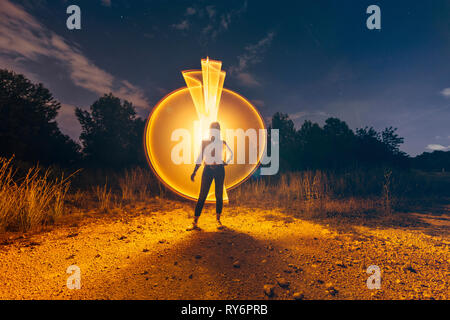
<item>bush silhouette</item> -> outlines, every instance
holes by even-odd
[[[82,127],[82,131],[80,137],[83,147],[82,151],[84,159],[88,166],[97,167],[122,168],[145,163],[145,158],[143,153],[142,140],[144,128],[144,121],[136,116],[135,110],[133,106],[129,101],[122,101],[110,93],[100,98],[90,106],[90,111],[85,111],[77,108],[75,112],[78,119]]]
[[[16,159],[33,162],[38,161],[43,164],[50,164],[55,163],[67,165],[77,161],[78,157],[79,146],[67,136],[61,133],[55,120],[61,105],[42,84],[34,84],[22,75],[0,68],[0,156],[8,158],[15,154]]]

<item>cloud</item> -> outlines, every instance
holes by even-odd
[[[305,111],[301,111],[296,113],[290,114],[288,115],[291,120],[294,120],[307,116],[309,113]]]
[[[60,129],[64,134],[68,135],[73,139],[78,142],[80,133],[82,128],[78,120],[75,116],[75,106],[67,104],[62,104],[57,116],[56,120]]]
[[[444,89],[440,92],[442,96],[447,97],[445,98],[450,98],[450,88],[446,88]]]
[[[214,18],[217,12],[216,11],[215,7],[211,5],[205,8],[209,18],[212,19]]]
[[[237,9],[238,10],[233,10],[229,12],[222,14],[220,18],[220,26],[225,30],[227,30],[231,23],[234,18],[239,16],[243,14],[247,9],[247,5],[248,5],[247,1],[245,1],[242,7]]]
[[[98,67],[82,53],[77,44],[71,44],[62,37],[47,29],[21,7],[12,3],[8,0],[1,0],[0,5],[0,67],[9,69],[13,67],[15,71],[30,75],[24,66],[27,62],[40,63],[44,57],[57,60],[58,64],[64,67],[70,80],[77,86],[99,95],[111,92],[123,99],[130,100],[136,107],[148,109],[148,102],[143,91],[139,88],[124,80],[116,79],[113,75]],[[35,74],[31,74],[32,78],[37,78]]]
[[[171,27],[177,30],[184,31],[189,29],[190,25],[189,21],[186,19],[177,24],[173,24]]]
[[[111,5],[111,0],[101,0],[102,5],[105,6],[110,7]]]
[[[217,14],[216,10],[210,6],[206,7],[210,21],[211,19],[210,25],[211,27],[206,30],[208,31],[206,34],[210,36],[214,40],[217,36],[217,35],[229,29],[232,22],[246,12],[248,3],[245,1],[242,6],[236,9],[233,9],[227,12],[221,14]]]
[[[186,11],[185,15],[188,16],[194,15],[198,12],[197,11],[196,9],[192,7],[188,7],[186,10]]]
[[[241,84],[249,86],[257,86],[261,84],[248,72],[249,67],[259,63],[263,60],[263,56],[265,52],[270,46],[275,36],[275,32],[269,32],[266,36],[254,44],[251,44],[245,47],[243,54],[238,57],[238,64],[235,66],[231,66],[228,70],[231,76],[236,77]]]
[[[255,87],[260,86],[260,83],[249,73],[243,72],[241,72],[237,74],[236,77],[240,83],[248,87]]]
[[[265,106],[265,102],[262,100],[255,99],[251,100],[252,103],[258,107],[263,107]]]
[[[310,112],[306,111],[302,111],[290,114],[289,113],[289,118],[292,120],[296,120],[305,117],[312,116],[331,117],[331,115],[323,111]]]
[[[434,151],[445,151],[450,150],[450,146],[445,147],[445,146],[438,144],[429,144],[428,146],[427,144],[427,149]]]
[[[444,139],[445,140],[446,139],[450,139],[450,135],[448,136],[444,136],[438,135],[434,137],[436,138],[435,139],[439,140]]]
[[[209,40],[215,40],[218,35],[228,29],[233,21],[242,15],[247,9],[247,0],[240,7],[223,12],[222,12],[214,5],[208,5],[204,7],[195,6],[186,8],[182,21],[176,24],[172,24],[171,27],[176,30],[185,31],[196,25],[201,31],[201,42],[206,42]]]

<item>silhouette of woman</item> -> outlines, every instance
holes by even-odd
[[[216,214],[216,225],[219,230],[223,228],[220,218],[223,206],[223,192],[225,173],[225,166],[230,162],[233,157],[233,153],[231,149],[225,141],[221,140],[220,133],[220,125],[217,121],[210,124],[210,139],[202,141],[202,146],[201,151],[196,161],[196,165],[190,179],[194,181],[196,173],[203,162],[205,163],[201,181],[201,185],[199,197],[195,209],[195,214],[193,223],[187,229],[188,231],[198,229],[197,224],[211,185],[213,179],[215,182]],[[230,153],[230,157],[225,162],[223,161],[224,145]]]

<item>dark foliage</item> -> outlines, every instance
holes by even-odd
[[[271,128],[280,130],[280,170],[331,169],[341,169],[355,167],[391,166],[404,168],[409,166],[409,160],[406,154],[398,149],[403,142],[403,138],[399,137],[395,128],[389,127],[379,133],[371,127],[361,128],[353,132],[344,121],[334,118],[328,118],[323,127],[309,121],[305,121],[299,130],[295,129],[294,124],[286,114],[276,113],[272,119]]]
[[[413,166],[418,169],[426,171],[435,171],[450,172],[450,151],[444,152],[446,151],[435,151],[431,152],[425,152],[418,156],[413,159]]]
[[[82,127],[82,132],[80,137],[83,147],[83,156],[87,164],[92,167],[97,167],[120,168],[136,165],[141,165],[145,163],[145,157],[143,152],[142,141],[143,133],[145,124],[143,120],[137,117],[135,110],[130,102],[121,100],[110,93],[100,98],[92,104],[89,112],[76,108],[76,115]]]
[[[55,119],[61,106],[53,97],[51,93],[41,84],[33,84],[22,75],[6,70],[0,70],[0,156],[9,158],[14,155],[19,160],[49,164],[55,163],[64,165],[68,165],[78,160],[79,146],[68,137],[60,132]]]

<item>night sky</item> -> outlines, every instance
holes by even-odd
[[[77,140],[80,128],[73,112],[74,107],[88,108],[100,95],[111,92],[134,103],[141,117],[147,117],[152,107],[167,93],[185,85],[181,73],[182,69],[200,69],[200,59],[208,56],[222,61],[227,74],[224,86],[243,95],[255,104],[267,120],[277,111],[288,113],[298,127],[307,119],[322,124],[327,117],[337,117],[347,122],[352,128],[371,126],[379,130],[389,126],[398,127],[399,134],[405,138],[404,151],[411,155],[433,150],[450,150],[450,0],[416,1],[367,1],[363,0],[319,1],[196,1],[102,0],[71,1],[55,0],[0,0],[0,66],[24,74],[32,80],[43,83],[63,105],[57,120],[63,132]],[[66,26],[66,7],[75,3],[81,7],[82,30],[68,30]],[[366,26],[366,8],[373,3],[381,7],[381,30],[368,30]]]

